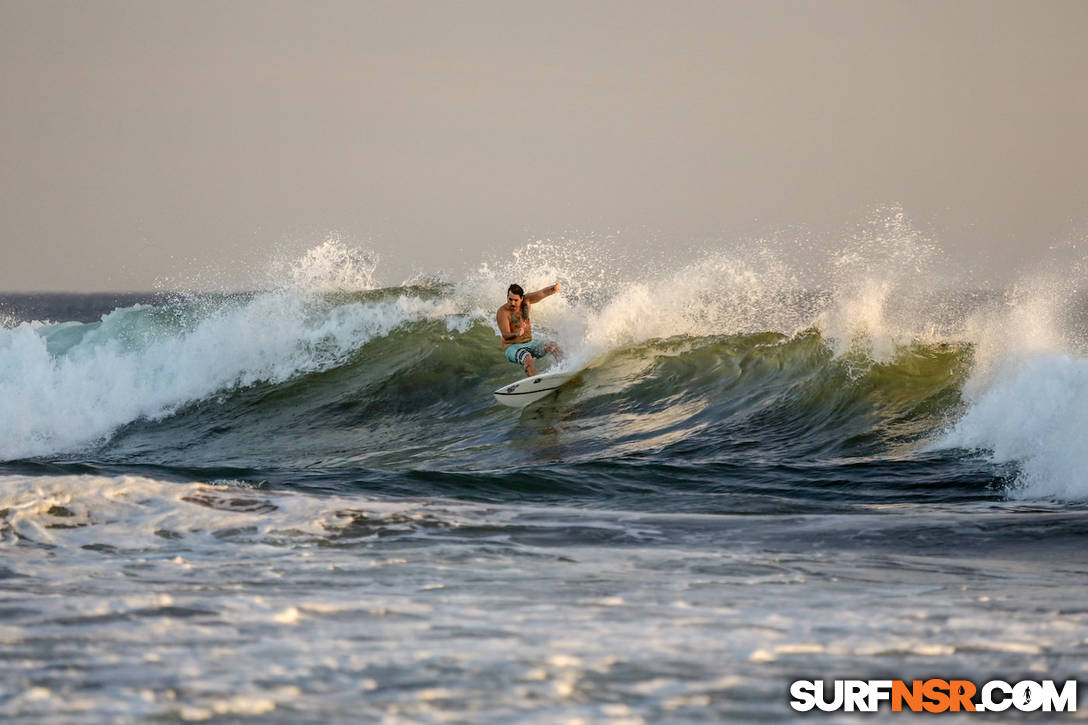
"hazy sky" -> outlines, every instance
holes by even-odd
[[[677,243],[738,238],[797,227],[825,236],[883,204],[901,204],[910,220],[955,253],[1005,270],[1084,227],[1088,214],[1088,6],[1085,0],[649,2],[466,2],[104,1],[0,0],[0,290],[126,290],[215,270],[241,285],[278,250],[314,247],[332,230],[382,254],[381,277],[394,284],[414,269],[458,271],[538,237],[610,232]]]

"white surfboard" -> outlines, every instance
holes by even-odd
[[[579,372],[558,372],[538,375],[505,385],[493,392],[496,401],[503,405],[516,408],[522,408],[553,393],[561,386],[573,378]]]

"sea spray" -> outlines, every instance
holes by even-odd
[[[270,286],[292,289],[302,294],[369,290],[375,287],[374,275],[379,261],[377,254],[369,250],[361,249],[346,243],[340,235],[333,235],[323,243],[305,252],[300,259],[289,262],[280,261],[272,265],[272,277]]]
[[[901,208],[880,209],[821,255],[806,238],[764,238],[724,242],[674,255],[663,249],[652,255],[625,255],[620,240],[573,236],[533,241],[505,257],[488,261],[458,287],[459,296],[481,311],[498,305],[511,281],[533,290],[560,280],[565,284],[562,299],[552,298],[533,309],[538,318],[560,333],[560,341],[598,354],[656,338],[739,334],[771,331],[791,335],[817,328],[837,355],[859,355],[873,362],[888,362],[900,348],[919,340],[927,342],[955,339],[963,332],[964,310],[958,306],[962,283],[938,246],[912,227]]]

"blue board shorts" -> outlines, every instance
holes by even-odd
[[[523,365],[526,356],[531,354],[534,359],[538,360],[546,356],[547,353],[543,352],[539,344],[532,340],[522,343],[512,344],[505,348],[504,352],[507,359],[512,363]]]

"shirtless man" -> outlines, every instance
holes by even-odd
[[[497,322],[502,338],[502,343],[506,358],[512,363],[523,365],[529,378],[537,374],[535,360],[550,354],[561,355],[561,351],[555,343],[537,344],[532,338],[532,328],[529,313],[530,305],[560,291],[562,285],[558,283],[528,294],[517,284],[510,285],[507,294],[507,303],[498,309]]]

